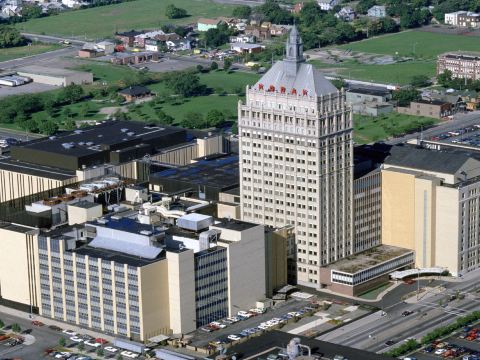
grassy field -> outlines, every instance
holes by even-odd
[[[33,44],[29,46],[24,46],[9,48],[5,48],[1,49],[0,54],[0,61],[5,61],[9,60],[38,54],[58,49],[62,46],[55,44]]]
[[[174,1],[154,0],[137,0],[135,1],[81,10],[65,12],[55,16],[33,19],[17,25],[22,31],[41,34],[85,37],[92,39],[112,36],[115,31],[124,31],[134,29],[150,29],[157,28],[166,23],[189,23],[194,22],[200,17],[214,17],[222,15],[230,16],[233,6],[215,3],[210,0],[178,0]],[[165,18],[165,7],[172,3],[176,6],[187,10],[190,16],[185,18],[173,20]]]
[[[393,83],[401,85],[408,84],[413,76],[424,74],[433,77],[435,73],[436,66],[434,61],[413,61],[394,64],[382,65],[374,65],[360,64],[353,61],[349,61],[335,65],[323,63],[317,60],[312,60],[311,63],[321,69],[335,69],[335,72],[346,79],[351,79],[376,82],[388,84]]]
[[[437,124],[440,120],[424,117],[407,115],[394,112],[383,116],[375,117],[356,115],[354,115],[354,139],[356,143],[361,144],[382,140],[392,136],[393,131],[403,129],[413,124],[422,125],[426,127],[432,122]]]
[[[97,63],[91,62],[91,63],[78,66],[73,69],[83,71],[92,72],[94,77],[94,81],[105,81],[109,84],[114,83],[118,81],[126,79],[128,77],[134,76],[135,71],[126,66],[115,65],[108,63]]]
[[[427,58],[433,58],[444,52],[461,50],[466,51],[480,51],[480,42],[477,37],[458,35],[441,34],[421,31],[406,31],[398,33],[385,35],[365,40],[339,46],[339,48],[348,49],[355,51],[376,54],[384,54],[406,56],[412,55],[414,52],[416,56]]]

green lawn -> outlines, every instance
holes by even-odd
[[[354,115],[354,139],[356,143],[363,144],[386,139],[391,136],[397,131],[403,132],[404,129],[414,125],[420,129],[421,126],[427,127],[433,123],[438,123],[440,120],[424,117],[407,115],[394,112],[383,116],[375,117],[356,115]]]
[[[408,84],[413,76],[424,74],[431,77],[435,76],[436,66],[435,61],[412,61],[400,63],[384,65],[376,65],[360,64],[353,61],[349,61],[333,65],[322,63],[317,60],[312,60],[311,63],[321,69],[335,69],[335,72],[346,79],[351,79],[376,82],[381,83],[388,84],[392,83],[402,85]]]
[[[135,1],[81,10],[64,12],[58,15],[35,19],[18,24],[18,28],[24,31],[33,33],[68,36],[79,36],[93,39],[107,37],[111,37],[115,31],[124,31],[134,29],[150,29],[157,28],[166,23],[180,23],[184,24],[194,22],[200,17],[230,16],[234,6],[215,3],[210,0],[178,0],[174,1],[156,0],[137,0]],[[172,20],[165,17],[165,7],[172,3],[176,6],[187,10],[190,16],[185,18]]]
[[[9,60],[38,54],[54,50],[62,47],[57,44],[33,44],[29,46],[24,46],[9,48],[5,48],[1,49],[0,54],[0,61],[5,61]]]
[[[236,93],[236,89],[241,88],[244,90],[246,85],[252,85],[256,83],[260,77],[258,74],[239,72],[226,73],[223,71],[210,71],[212,72],[201,74],[200,77],[200,81],[208,87],[213,89],[220,88],[224,90],[228,93]]]
[[[124,80],[129,77],[134,77],[135,71],[126,66],[115,65],[108,63],[95,63],[93,62],[75,67],[74,69],[88,72],[92,72],[94,77],[94,81],[105,81],[109,84],[114,83],[121,80]]]
[[[393,285],[391,282],[387,282],[387,283],[381,285],[376,288],[375,288],[364,293],[359,295],[359,297],[364,299],[371,300],[375,300],[380,293],[381,293]]]
[[[480,51],[480,41],[475,37],[470,36],[441,34],[421,31],[404,31],[399,33],[384,35],[360,41],[339,46],[339,48],[348,49],[355,51],[376,54],[385,54],[394,55],[397,53],[402,56],[413,54],[415,49],[415,55],[426,58],[434,58],[438,55],[444,52],[461,50],[466,51]]]

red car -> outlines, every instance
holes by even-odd
[[[44,326],[44,323],[40,321],[36,320],[35,320],[31,322],[32,325],[37,326]]]
[[[107,344],[109,342],[105,339],[101,338],[96,338],[95,341],[97,343],[99,343],[103,345]]]

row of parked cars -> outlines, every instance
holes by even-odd
[[[450,138],[455,138],[450,141],[453,143],[465,144],[477,146],[480,145],[480,134],[470,134],[477,131],[480,129],[480,124],[475,124],[475,125],[454,130],[447,132],[431,137],[431,141],[439,141],[446,140]],[[456,137],[463,135],[460,139]]]
[[[242,330],[240,333],[228,335],[225,339],[221,339],[217,340],[217,343],[235,342],[241,340],[242,338],[250,336],[263,331],[266,331],[273,328],[278,325],[287,323],[288,320],[297,317],[301,317],[306,314],[316,309],[316,305],[312,305],[310,306],[306,306],[297,311],[293,311],[279,317],[275,317],[259,324],[258,326]]]
[[[247,311],[239,311],[236,316],[231,317],[218,321],[214,321],[205,326],[200,329],[205,332],[210,332],[225,328],[229,325],[239,322],[266,312],[266,309],[254,308]]]
[[[428,346],[424,348],[424,352],[434,354],[440,357],[445,358],[449,358],[451,359],[461,357],[462,360],[480,360],[480,352],[476,351],[460,346],[446,342],[438,341],[434,341]]]

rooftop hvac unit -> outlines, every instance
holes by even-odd
[[[74,133],[77,134],[82,134],[83,132],[83,130],[74,130]]]
[[[216,242],[218,238],[219,233],[215,230],[213,229],[200,233],[199,236],[199,251],[203,251],[209,249],[211,241],[212,242]]]
[[[128,128],[123,128],[120,130],[123,134],[124,133],[128,132]]]
[[[143,231],[140,231],[140,234],[144,235],[149,236],[153,234],[152,231],[145,230],[141,230]]]
[[[90,141],[88,142],[86,142],[87,147],[88,146],[90,146],[94,145],[94,143]]]
[[[74,144],[70,143],[62,143],[62,147],[66,149],[70,149],[74,147]]]
[[[127,134],[128,136],[132,136],[135,135],[135,132],[128,132]]]
[[[213,217],[205,215],[195,213],[191,213],[180,217],[177,221],[177,226],[184,229],[195,231],[199,231],[208,228],[213,222]]]
[[[103,218],[99,218],[98,220],[97,218],[97,223],[102,224],[107,224],[108,222],[108,220]]]

